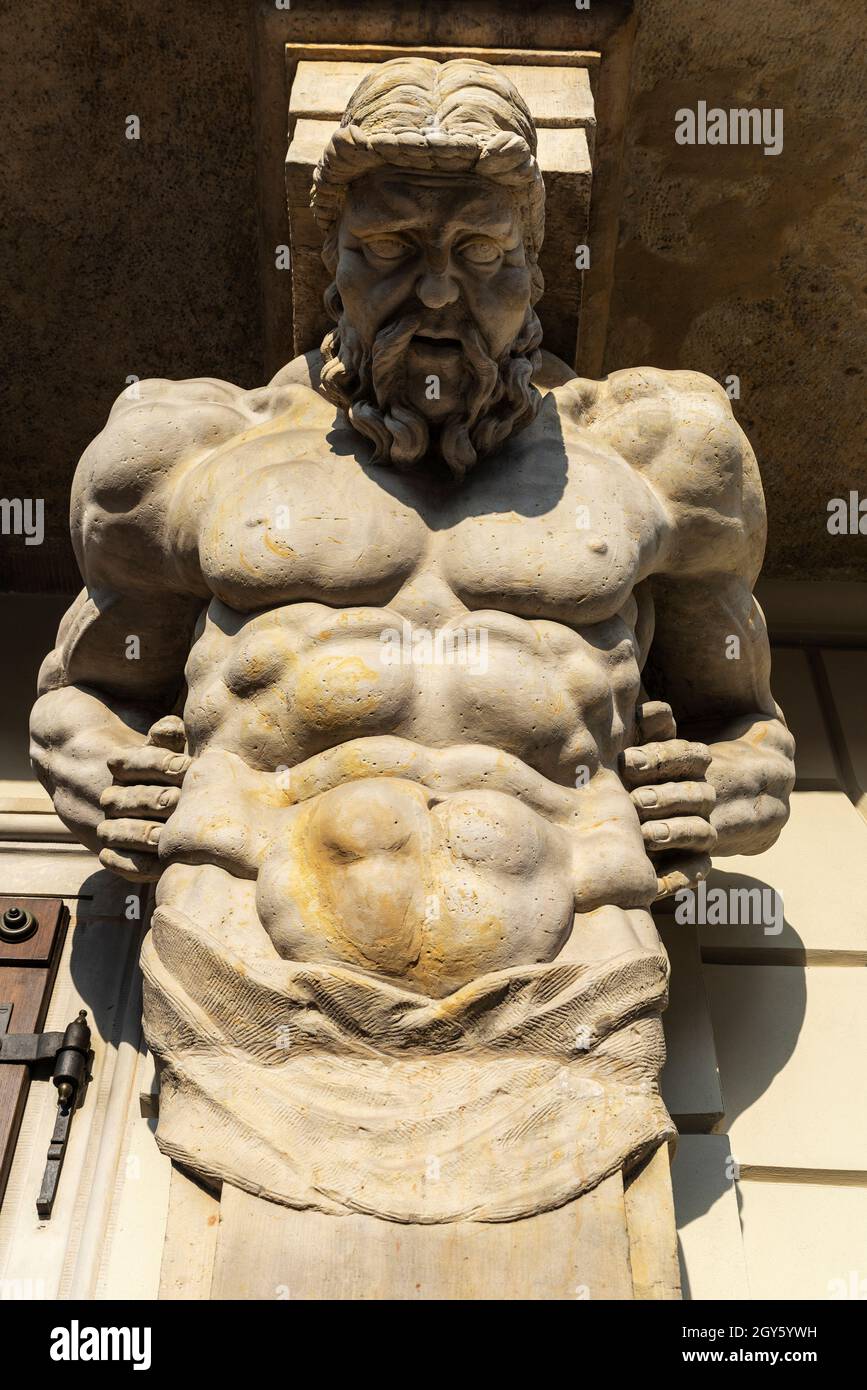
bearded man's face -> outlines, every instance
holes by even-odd
[[[509,191],[477,176],[417,174],[386,168],[349,186],[340,224],[335,282],[342,310],[326,359],[323,381],[334,386],[329,393],[347,408],[356,427],[375,442],[378,458],[409,468],[431,452],[439,453],[457,476],[536,413],[536,393],[530,385],[531,361],[541,335],[530,305],[531,281],[519,215]]]

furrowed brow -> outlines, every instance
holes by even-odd
[[[362,238],[374,235],[398,235],[404,231],[430,232],[429,217],[418,210],[414,215],[399,216],[392,211],[384,211],[380,214],[370,213],[366,216],[348,214],[346,218],[347,229],[351,235]],[[514,219],[509,217],[489,218],[468,210],[462,211],[460,219],[450,217],[448,231],[453,235],[473,234],[501,241],[506,241],[520,234],[520,228]],[[443,236],[442,228],[436,228],[437,240]]]
[[[424,224],[424,220],[420,215],[400,217],[392,211],[384,211],[380,214],[370,212],[365,216],[347,214],[346,219],[347,227],[351,234],[362,238],[371,235],[398,234],[405,230],[413,230]]]
[[[486,236],[500,240],[505,240],[518,232],[519,228],[515,220],[510,217],[496,218],[486,218],[480,214],[470,212],[462,213],[462,219],[457,225],[457,230],[461,232],[467,231],[482,236]],[[465,216],[468,220],[464,221]]]

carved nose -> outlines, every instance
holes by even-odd
[[[419,299],[427,308],[438,309],[455,302],[459,295],[459,288],[455,281],[446,274],[426,273],[419,281],[416,292]]]

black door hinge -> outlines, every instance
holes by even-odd
[[[53,1061],[52,1078],[58,1093],[56,1118],[40,1192],[36,1203],[39,1216],[50,1219],[66,1150],[73,1113],[83,1101],[89,1079],[90,1064],[93,1056],[90,1048],[91,1034],[84,1009],[62,1032],[8,1033],[12,1004],[0,1002],[0,1062],[27,1066],[49,1060]]]

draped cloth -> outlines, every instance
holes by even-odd
[[[160,1065],[160,1110],[157,1140],[162,1151],[213,1184],[222,1180],[280,1204],[332,1213],[360,1212],[399,1222],[510,1221],[559,1207],[619,1169],[628,1170],[675,1133],[657,1088],[664,1052],[660,1015],[667,998],[668,961],[663,951],[634,949],[605,962],[546,964],[492,972],[441,999],[428,998],[341,965],[311,965],[244,952],[244,942],[219,939],[175,907],[159,907],[143,949],[146,1038]]]

